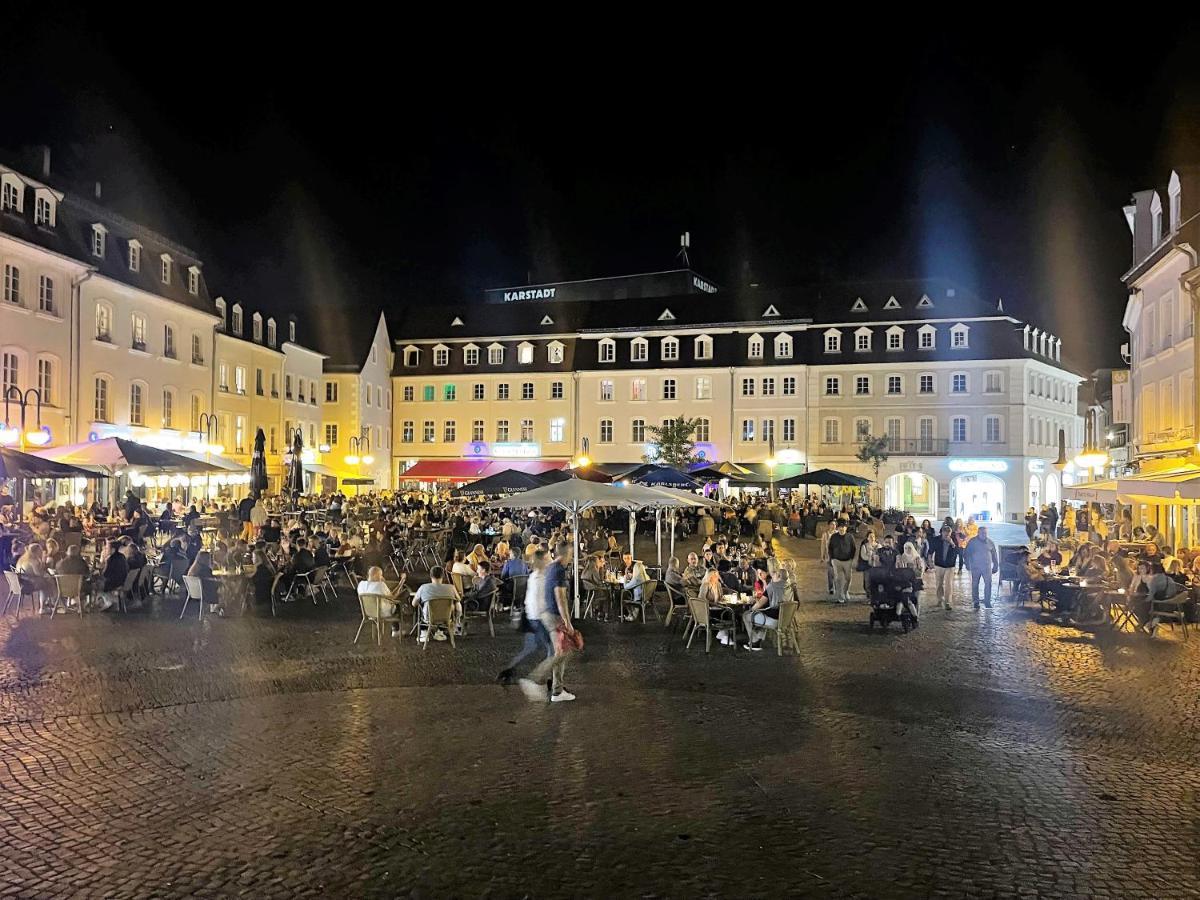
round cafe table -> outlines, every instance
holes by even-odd
[[[719,602],[710,608],[716,610],[722,619],[730,622],[730,645],[736,651],[737,645],[738,626],[741,620],[741,614],[750,608],[755,601],[753,596],[749,594],[731,594],[725,594]]]

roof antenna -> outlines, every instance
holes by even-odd
[[[690,247],[690,232],[686,231],[680,235],[680,248],[676,258],[681,258],[685,268],[690,268],[690,261],[688,255],[688,250]]]

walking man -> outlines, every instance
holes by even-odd
[[[976,535],[968,541],[963,556],[971,575],[973,609],[978,610],[980,606],[979,584],[982,578],[984,588],[983,605],[991,609],[992,576],[999,568],[998,551],[996,545],[989,539],[986,527],[980,527]]]
[[[839,520],[836,525],[836,532],[829,538],[828,553],[834,572],[834,584],[835,602],[842,604],[848,601],[848,590],[854,570],[854,561],[857,554],[857,549],[854,539],[847,532],[847,520]]]
[[[547,633],[555,643],[555,653],[537,665],[527,678],[521,680],[521,687],[531,701],[545,700],[545,696],[541,687],[547,676],[551,676],[551,702],[567,702],[576,699],[575,695],[567,691],[562,682],[569,651],[561,645],[564,636],[573,636],[575,630],[570,617],[568,593],[568,568],[571,564],[573,547],[564,541],[557,546],[555,560],[545,569],[544,586],[544,603],[539,617]],[[558,634],[560,628],[564,634]]]
[[[961,551],[954,539],[951,525],[943,525],[939,534],[930,541],[930,550],[935,576],[937,599],[944,610],[952,610],[954,605],[953,595],[955,571]]]

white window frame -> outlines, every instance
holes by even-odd
[[[562,342],[556,341],[552,341],[547,346],[547,361],[551,364],[563,364],[565,357],[565,346]]]
[[[91,255],[98,258],[104,258],[106,249],[106,242],[107,228],[102,224],[96,223],[92,225],[91,251]]]
[[[533,344],[527,341],[518,344],[517,351],[517,359],[519,365],[532,365],[534,361],[535,349]]]
[[[614,420],[610,418],[600,418],[598,425],[598,443],[603,444],[612,444],[614,433]]]
[[[855,341],[854,346],[855,352],[871,352],[873,348],[873,333],[872,329],[865,327],[861,327],[855,330],[854,335]]]
[[[855,389],[854,396],[872,396],[872,379],[870,375],[855,375]]]
[[[990,443],[1001,443],[1003,440],[1003,433],[1001,421],[1001,417],[997,415],[988,415],[985,419],[985,442]]]
[[[931,325],[923,325],[918,330],[918,350],[932,350],[936,349],[936,335],[937,331],[935,327]]]
[[[841,443],[840,426],[842,420],[838,417],[827,417],[822,421],[821,444],[834,445]]]
[[[675,361],[679,359],[679,339],[673,336],[663,337],[660,343],[660,354],[663,361]]]
[[[841,352],[841,331],[837,329],[828,329],[823,334],[823,340],[824,352],[828,354]]]
[[[448,346],[439,343],[433,347],[433,363],[435,367],[444,367],[449,365],[450,351]]]
[[[131,272],[140,272],[140,268],[142,245],[137,239],[131,239],[128,243],[128,250],[127,259],[128,267]]]
[[[937,395],[937,383],[935,374],[926,372],[918,374],[918,395],[933,396]],[[931,390],[925,392],[922,388],[924,378],[930,378]]]
[[[999,370],[989,370],[984,373],[984,394],[1002,394],[1004,389],[1003,386],[1003,372]],[[989,382],[994,376],[997,382],[997,386],[994,390],[989,387]]]
[[[904,380],[903,375],[896,373],[889,373],[885,378],[885,396],[904,396]],[[893,378],[898,382],[898,389],[895,391],[891,390]]]
[[[950,393],[957,395],[966,395],[970,393],[969,378],[967,372],[952,372],[950,379]],[[961,378],[963,387],[960,391],[956,388],[956,381]]]
[[[463,347],[463,358],[464,366],[478,366],[480,358],[480,348],[471,342]]]
[[[616,341],[610,338],[604,338],[599,341],[598,346],[598,361],[601,363],[611,364],[616,362]]]
[[[793,340],[790,334],[786,333],[781,333],[776,335],[774,342],[774,355],[776,359],[788,359],[792,358],[794,350]]]
[[[760,334],[754,333],[747,340],[747,359],[760,360],[764,358],[765,348],[765,342],[763,338]]]
[[[969,440],[969,419],[965,416],[952,416],[950,424],[950,441],[953,443],[967,443]],[[961,438],[959,434],[960,423],[961,425]]]
[[[707,335],[699,335],[694,340],[694,358],[697,360],[711,360],[713,357],[713,340],[711,336]]]
[[[712,380],[710,376],[697,376],[695,380],[694,395],[694,400],[712,400]]]
[[[632,362],[645,362],[649,360],[648,351],[648,341],[644,338],[639,337],[632,340],[630,349]]]
[[[840,376],[832,375],[825,376],[824,391],[824,396],[841,396],[840,389]]]
[[[885,350],[893,352],[902,351],[904,348],[904,329],[899,326],[892,326],[886,330]]]
[[[171,271],[172,257],[166,253],[160,255],[160,279],[163,285],[170,285],[171,281]]]
[[[962,323],[957,323],[950,328],[950,349],[969,349],[969,326]]]
[[[493,343],[488,346],[488,364],[493,366],[504,365],[505,347],[498,343]]]

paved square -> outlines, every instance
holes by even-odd
[[[915,634],[867,634],[864,605],[827,606],[813,542],[785,541],[780,550],[797,555],[808,590],[798,657],[684,648],[660,626],[584,624],[588,651],[567,672],[577,703],[538,705],[492,680],[520,639],[508,630],[422,651],[412,641],[351,645],[359,614],[348,592],[337,607],[287,609],[279,618],[177,620],[177,600],[152,616],[4,620],[0,627],[0,858],[0,892],[21,896],[468,896],[1189,897],[1200,893],[1199,640],[1086,633],[1037,622],[1032,610],[927,612]]]

